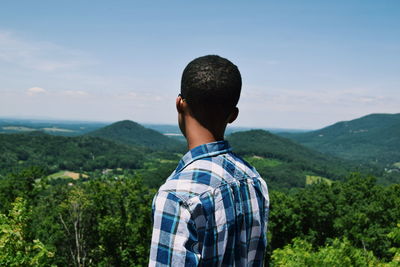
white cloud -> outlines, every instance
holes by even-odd
[[[0,64],[14,65],[28,69],[45,72],[50,72],[58,70],[69,70],[77,68],[84,65],[90,64],[93,62],[87,59],[86,55],[79,51],[70,49],[48,42],[39,42],[24,40],[8,32],[0,31]]]
[[[27,91],[27,94],[30,96],[38,94],[41,94],[46,92],[46,90],[42,88],[38,87],[31,87],[33,88],[29,88]]]

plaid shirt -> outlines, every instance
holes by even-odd
[[[153,201],[153,213],[154,221],[149,266],[262,266],[264,253],[266,246],[266,232],[269,207],[269,198],[266,184],[254,168],[233,153],[227,141],[220,141],[199,146],[186,153],[179,163],[176,169],[160,188]]]

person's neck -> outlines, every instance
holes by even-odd
[[[190,118],[191,119],[186,120],[186,136],[188,148],[190,150],[198,146],[208,143],[225,140],[224,139],[224,133],[225,127],[215,133],[206,128],[194,119]]]

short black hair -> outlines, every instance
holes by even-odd
[[[226,120],[239,101],[242,83],[241,75],[238,68],[230,61],[222,57],[215,55],[208,55],[202,57],[196,58],[187,65],[183,72],[181,82],[181,95],[187,102],[195,118],[206,127]]]

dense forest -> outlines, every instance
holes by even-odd
[[[138,168],[142,166],[144,161],[144,151],[132,146],[119,145],[107,140],[94,137],[86,136],[69,137],[49,135],[41,132],[32,132],[24,134],[0,134],[0,173],[14,169],[32,166],[45,166],[51,173],[60,170],[89,171],[104,168]]]
[[[173,140],[167,148],[159,149],[151,143],[172,141],[157,133],[150,136],[146,128],[125,121],[101,131],[105,136],[82,135],[74,137],[57,136],[34,132],[22,134],[0,134],[0,266],[147,266],[152,225],[151,220],[151,201],[157,189],[174,169],[183,152],[182,145]],[[320,153],[283,138],[261,130],[232,133],[228,138],[235,152],[257,167],[269,185],[271,202],[268,230],[268,243],[266,265],[277,266],[399,266],[400,260],[400,183],[382,183],[382,172],[378,167],[359,162],[347,161]],[[123,139],[136,137],[142,145]],[[125,137],[119,139],[115,132],[122,132]],[[144,146],[146,136],[153,140]]]
[[[339,122],[335,124],[319,130],[302,133],[281,133],[281,135],[287,137],[304,145],[322,152],[348,159],[366,161],[372,163],[385,165],[390,168],[393,163],[400,162],[400,144],[399,140],[400,132],[400,114],[372,114],[350,121]]]
[[[342,160],[312,150],[286,139],[262,130],[252,130],[250,131],[233,133],[227,138],[236,153],[243,157],[250,163],[255,166],[262,176],[268,177],[269,186],[273,188],[283,188],[304,187],[307,176],[317,176],[327,178],[333,180],[340,180],[348,173],[352,171],[359,171],[358,164],[351,164]]]

